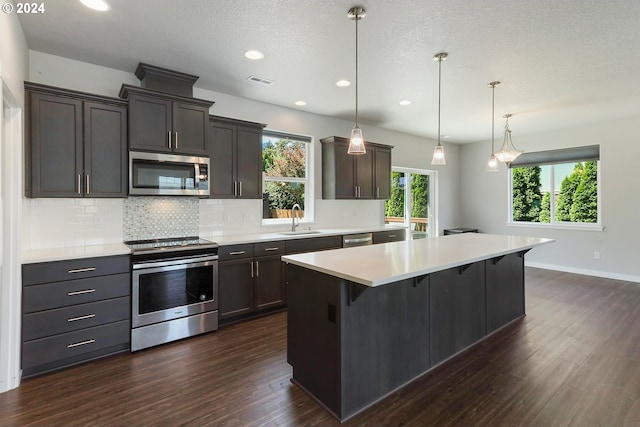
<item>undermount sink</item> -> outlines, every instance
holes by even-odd
[[[286,235],[296,235],[313,234],[320,233],[320,231],[318,230],[298,230],[296,231],[292,231],[280,232],[277,234]]]

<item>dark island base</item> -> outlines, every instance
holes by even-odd
[[[291,264],[286,265],[288,313],[288,362],[293,368],[293,382],[305,390],[341,421],[348,419],[514,320],[524,315],[524,251],[376,287],[368,287]]]

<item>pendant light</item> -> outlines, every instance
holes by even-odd
[[[513,144],[511,137],[511,131],[509,128],[508,121],[512,114],[506,114],[502,117],[506,118],[504,136],[504,141],[502,146],[500,150],[495,155],[498,159],[500,161],[508,165],[512,162],[519,156],[522,154],[522,151],[516,149],[516,148]]]
[[[495,86],[501,83],[498,81],[494,81],[490,83],[489,82],[488,87],[492,88],[492,129],[491,152],[490,159],[489,159],[486,170],[488,172],[498,172],[498,163],[497,159],[495,155],[494,146],[494,133],[495,125],[494,127],[495,111]]]
[[[356,42],[355,57],[356,61],[355,74],[356,106],[355,113],[355,125],[351,132],[351,136],[347,153],[355,155],[361,155],[366,153],[362,131],[358,124],[358,21],[362,19],[366,16],[366,10],[361,7],[352,7],[348,12],[348,17],[356,22]]]
[[[431,165],[446,165],[445,158],[444,148],[440,142],[441,137],[440,125],[441,119],[441,67],[442,61],[446,59],[448,54],[443,52],[435,55],[433,58],[434,61],[438,61],[439,67],[438,94],[438,142],[434,150]]]

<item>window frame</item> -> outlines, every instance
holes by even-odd
[[[314,145],[315,138],[310,135],[301,134],[271,129],[264,129],[261,143],[263,144],[265,138],[280,139],[286,138],[294,141],[307,143],[305,158],[305,178],[289,177],[268,177],[264,171],[261,172],[263,194],[266,188],[266,183],[270,181],[300,183],[304,184],[305,188],[304,198],[305,204],[304,215],[300,219],[300,223],[312,223],[315,219],[314,186],[313,156],[315,144]],[[291,218],[261,218],[261,225],[276,225],[291,224]]]
[[[599,146],[590,146],[556,150],[552,150],[529,153],[529,161],[525,160],[520,162],[516,159],[508,168],[508,183],[507,226],[514,227],[524,227],[546,229],[556,229],[590,231],[603,231],[602,218],[602,184],[601,163],[599,153]],[[551,197],[550,204],[550,222],[513,221],[513,169],[522,167],[535,166],[550,166],[550,188],[555,192],[555,165],[584,162],[595,161],[597,170],[597,223],[581,223],[555,220],[556,210],[556,204],[555,197]],[[582,158],[585,151],[590,151],[598,158]]]

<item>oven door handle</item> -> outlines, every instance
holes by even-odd
[[[177,266],[182,266],[190,264],[199,263],[203,263],[209,261],[217,261],[218,259],[217,254],[212,256],[194,257],[183,259],[160,260],[144,262],[135,262],[131,265],[133,270],[145,269],[158,267]]]

